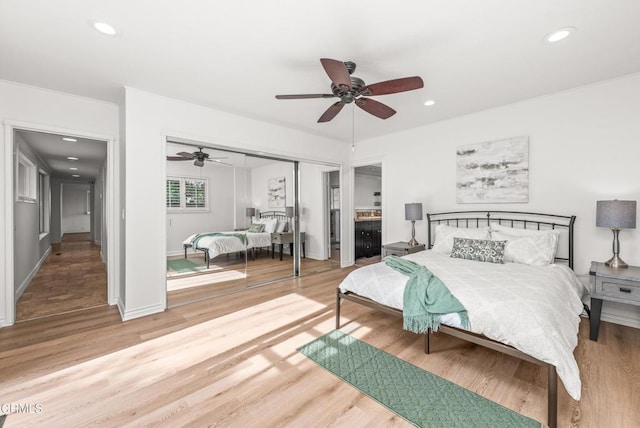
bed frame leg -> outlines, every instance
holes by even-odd
[[[340,291],[338,287],[336,290],[336,329],[340,329],[340,318],[341,302]]]
[[[548,369],[548,428],[557,428],[557,375],[555,366],[549,364]]]
[[[427,332],[425,334],[425,354],[430,354],[430,336],[432,332],[431,328],[428,328]]]

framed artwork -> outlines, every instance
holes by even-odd
[[[520,136],[511,138],[459,146],[456,153],[457,181],[457,203],[528,203],[528,136]]]
[[[285,177],[277,177],[269,179],[268,184],[268,204],[269,208],[285,208],[286,196]]]

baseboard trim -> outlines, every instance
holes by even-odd
[[[123,321],[127,321],[138,318],[158,313],[164,312],[166,308],[165,309],[165,305],[158,304],[133,310],[126,310],[122,305],[120,300],[118,303],[118,307]]]
[[[15,296],[15,302],[17,303],[37,273],[51,251],[51,246],[49,246],[41,258],[29,274],[23,281],[16,291]]]
[[[604,309],[601,314],[601,321],[604,321],[640,329],[640,319],[634,318],[618,315],[620,314],[615,314],[607,313]]]

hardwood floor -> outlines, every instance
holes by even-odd
[[[279,280],[293,275],[293,259],[286,254],[281,262],[278,257],[272,259],[268,252],[264,252],[252,260],[248,260],[246,267],[244,258],[221,256],[211,261],[210,269],[193,274],[167,276],[167,292],[168,307],[174,307],[214,297],[244,290],[248,288]],[[324,261],[302,258],[301,261],[300,270],[303,276],[340,268],[340,260],[328,260]],[[206,267],[202,257],[190,257],[189,259]]]
[[[19,300],[16,307],[16,322],[95,307],[107,305],[107,280],[105,267],[100,257],[100,247],[90,240],[90,233],[68,233],[63,235],[61,244],[53,244],[51,252]]]
[[[115,307],[105,307],[29,321],[0,330],[0,396],[3,403],[39,404],[42,411],[25,414],[10,413],[6,419],[6,427],[39,426],[223,426],[256,427],[285,426],[404,427],[410,424],[301,355],[295,348],[334,329],[335,287],[351,269],[336,269],[170,309],[163,313],[122,323]],[[540,421],[546,420],[546,376],[542,368],[441,334],[432,338],[432,355],[423,354],[423,337],[401,330],[401,320],[345,301],[342,308],[344,330],[360,339],[501,404]],[[588,320],[582,320],[576,354],[583,382],[582,402],[572,401],[559,382],[559,427],[640,427],[640,330],[603,322],[598,343],[588,340]]]

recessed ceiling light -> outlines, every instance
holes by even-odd
[[[70,142],[77,142],[77,139],[69,137],[63,137],[62,140]]]
[[[427,106],[433,106],[435,104],[435,100],[428,100],[424,102],[424,105]]]
[[[76,167],[70,167],[69,170],[77,171],[79,169]]]
[[[80,159],[79,158],[71,156],[68,156],[67,159],[72,161],[76,161]]]
[[[104,22],[94,21],[89,21],[90,25],[96,30],[101,33],[110,36],[114,36],[118,34],[118,30],[116,28],[109,24]]]
[[[554,43],[562,40],[568,37],[571,33],[575,31],[577,29],[574,27],[564,27],[546,35],[545,38],[546,42]]]
[[[73,174],[72,177],[76,177],[77,178],[81,176],[77,174]]]

